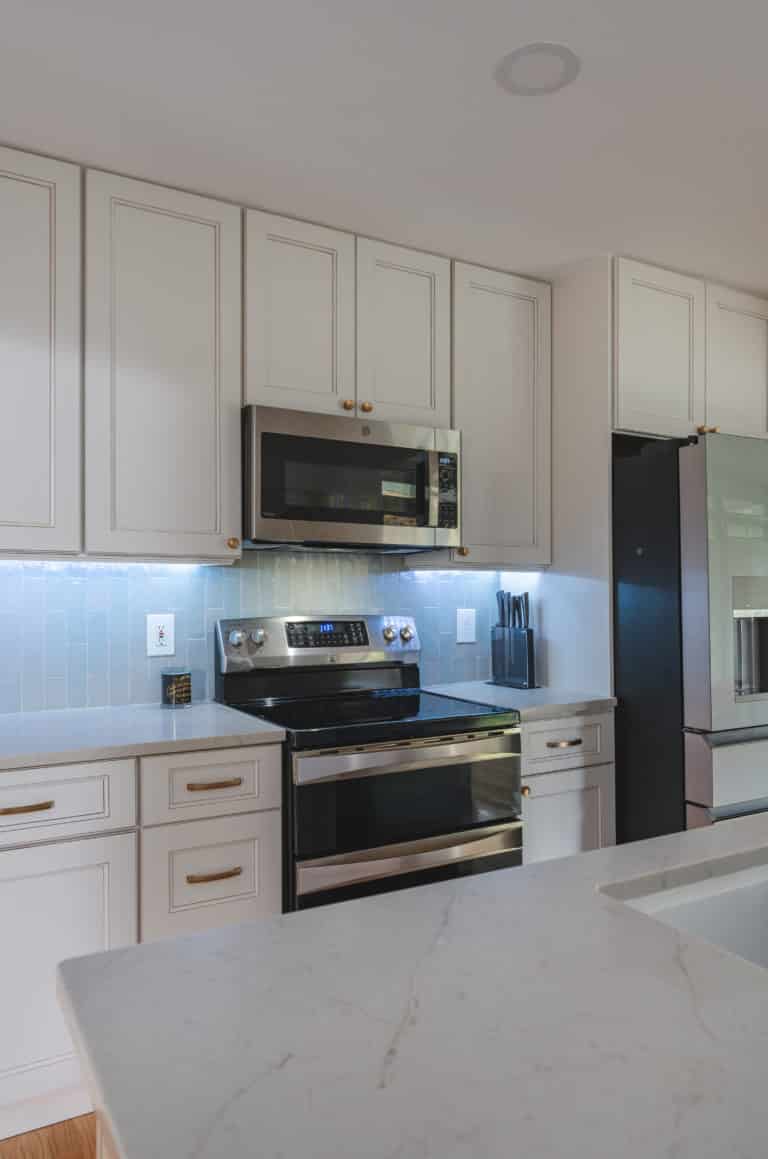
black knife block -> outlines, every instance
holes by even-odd
[[[492,684],[523,689],[535,688],[534,635],[532,628],[516,628],[495,626],[491,631]]]

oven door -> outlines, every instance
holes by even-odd
[[[437,432],[432,429],[363,421],[261,407],[245,408],[245,536],[252,540],[424,549],[458,544],[458,432]]]
[[[519,729],[492,734],[418,741],[329,753],[294,754],[292,762],[293,864],[293,909],[522,864],[522,839]]]

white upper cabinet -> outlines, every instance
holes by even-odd
[[[450,263],[447,259],[359,237],[357,244],[357,412],[379,420],[446,428],[450,426]]]
[[[80,281],[80,173],[78,167],[0,147],[0,551],[76,553],[81,548],[80,441],[81,418]]]
[[[468,565],[535,566],[551,563],[551,289],[549,285],[456,262],[454,269],[454,424],[462,434],[462,537],[465,545],[453,558]]]
[[[625,259],[616,262],[616,369],[614,426],[621,430],[680,437],[695,433],[697,426],[705,423],[705,286],[704,281]]]
[[[258,211],[246,212],[246,402],[325,413],[355,413],[355,236]]]
[[[728,433],[768,437],[768,301],[723,287],[707,284],[707,352],[706,423]]]
[[[240,469],[241,341],[241,209],[181,192],[99,172],[87,172],[86,198],[86,549],[92,553],[172,558],[229,559],[237,556],[241,532]]]

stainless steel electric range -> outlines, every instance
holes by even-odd
[[[434,881],[522,864],[522,844],[519,713],[424,691],[419,687],[420,640],[412,617],[379,615],[337,615],[325,617],[296,616],[223,620],[217,624],[216,700],[284,727],[284,910],[295,910]]]

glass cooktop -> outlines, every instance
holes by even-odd
[[[453,730],[470,731],[476,728],[512,727],[519,723],[519,714],[515,711],[415,689],[397,689],[283,701],[271,704],[236,704],[232,706],[287,729],[289,742],[295,747],[332,747],[349,744],[412,738],[444,734]]]

